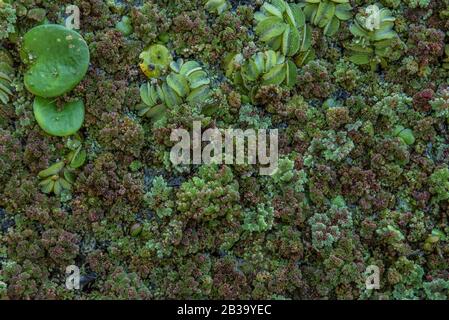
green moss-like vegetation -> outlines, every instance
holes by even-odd
[[[81,13],[80,30],[68,30],[65,26],[67,1],[0,0],[0,299],[432,299],[449,300],[449,1],[421,0],[247,0],[111,1],[74,0]],[[279,129],[279,164],[272,176],[259,175],[259,164],[174,165],[170,160],[172,129],[192,130],[194,120],[200,122],[203,129]],[[83,280],[81,290],[66,290],[64,273],[68,265],[79,266]],[[380,269],[380,289],[365,289],[367,267],[375,265]]]

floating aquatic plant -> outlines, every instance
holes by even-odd
[[[84,103],[80,100],[69,102],[60,107],[57,105],[55,100],[40,97],[36,97],[33,105],[33,109],[36,120],[41,128],[47,133],[54,136],[64,137],[76,133],[81,127],[84,121],[85,110]]]
[[[48,24],[50,25],[41,25],[32,29],[25,34],[22,47],[20,54],[23,62],[29,66],[24,77],[25,86],[34,95],[46,98],[58,97],[72,90],[83,78],[87,72],[90,58],[88,47],[83,38],[76,32],[60,25]]]
[[[354,22],[350,27],[350,31],[355,37],[355,41],[348,47],[352,52],[349,60],[358,65],[370,64],[373,69],[380,63],[384,68],[387,64],[388,58],[391,53],[391,45],[393,41],[398,35],[393,29],[395,18],[391,15],[391,11],[385,8],[382,8],[377,5],[370,5],[357,14]]]
[[[352,8],[348,0],[305,0],[305,3],[300,4],[304,7],[304,13],[306,17],[312,24],[324,29],[324,34],[330,36],[334,35],[338,30],[342,21],[345,21],[351,18],[351,12]]]
[[[265,2],[262,6],[260,11],[255,14],[255,18],[258,22],[255,30],[261,41],[265,42],[275,51],[280,50],[286,56],[293,56],[299,52],[303,52],[308,50],[311,44],[311,32],[305,21],[305,16],[302,10],[298,4],[288,3],[282,0],[273,0],[270,2]]]
[[[315,59],[316,55],[316,54],[313,48],[309,48],[309,49],[303,52],[299,52],[294,58],[294,60],[295,64],[299,67],[306,65],[309,62]]]
[[[218,14],[221,14],[225,11],[230,8],[230,6],[227,0],[205,0],[205,9],[209,11],[210,12],[214,12]]]
[[[77,134],[72,138],[68,138],[66,146],[70,151],[64,159],[54,164],[48,168],[38,173],[38,177],[42,180],[40,183],[41,191],[47,194],[54,193],[55,195],[59,195],[64,191],[72,191],[72,185],[75,180],[75,170],[81,167],[85,163],[87,156],[87,152],[83,149],[81,136]]]
[[[60,195],[64,191],[71,191],[75,178],[72,172],[66,168],[66,165],[64,161],[61,161],[54,164],[48,168],[38,173],[38,177],[43,180],[39,184],[42,192],[48,194],[53,193],[56,195]]]
[[[446,45],[445,48],[445,58],[443,60],[443,68],[448,69],[449,69],[449,45]]]
[[[121,20],[122,21],[117,22],[116,27],[116,29],[123,33],[126,36],[128,36],[132,34],[133,32],[133,28],[131,20],[131,18],[127,16],[123,16]]]
[[[210,79],[199,63],[195,61],[189,61],[185,62],[181,59],[170,64],[171,72],[162,83],[156,84],[148,82],[142,85],[140,89],[140,94],[144,105],[139,106],[139,115],[151,118],[156,121],[164,117],[167,109],[185,102],[192,103],[200,103],[204,102],[208,99],[210,91]]]
[[[81,81],[87,72],[90,56],[86,41],[76,32],[59,25],[42,25],[32,29],[25,34],[20,54],[24,63],[29,65],[24,77],[25,87],[36,96],[33,106],[34,114],[37,122],[42,129],[50,135],[59,136],[67,136],[76,133],[80,128],[84,120],[84,104],[80,99],[58,107],[54,98],[69,92]]]
[[[172,61],[172,57],[168,49],[164,45],[156,44],[151,46],[140,54],[140,59],[143,61],[140,63],[140,67],[144,74],[149,78],[156,78],[162,75],[167,71],[169,66]]]
[[[73,169],[76,169],[81,167],[85,162],[87,158],[87,153],[83,148],[81,136],[77,135],[72,139],[69,139],[67,143],[67,147],[71,150],[67,156],[66,157],[66,161],[69,167]]]
[[[16,29],[15,24],[17,19],[16,14],[16,10],[11,4],[9,0],[0,0],[0,40],[3,39],[7,38],[16,31]]]
[[[12,96],[12,89],[11,85],[12,79],[14,72],[13,65],[13,61],[9,53],[5,50],[0,48],[0,102],[4,104],[8,104],[11,94]]]
[[[393,130],[393,135],[400,138],[404,143],[408,145],[412,145],[415,141],[415,138],[412,130],[399,125]]]
[[[297,68],[295,64],[292,60],[285,58],[281,53],[270,50],[257,53],[245,62],[241,54],[229,55],[225,60],[226,74],[228,78],[232,79],[234,83],[244,89],[249,96],[253,99],[260,86],[271,85],[284,85],[291,88],[296,83],[297,77]]]

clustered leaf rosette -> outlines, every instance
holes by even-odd
[[[265,2],[262,6],[260,11],[255,14],[255,18],[257,22],[255,30],[261,41],[267,43],[270,48],[276,51],[280,50],[284,56],[293,56],[300,52],[305,52],[310,48],[311,42],[311,31],[305,21],[305,16],[299,4],[288,3],[282,0],[273,0],[270,2]]]
[[[77,134],[74,139],[69,139],[66,146],[71,150],[65,158],[65,159],[54,164],[48,168],[38,173],[38,177],[42,180],[39,185],[42,192],[47,194],[54,193],[55,195],[59,195],[64,191],[68,192],[72,190],[72,186],[76,179],[74,171],[82,166],[85,162],[87,158],[87,152],[82,147],[81,137]]]
[[[230,8],[230,5],[227,0],[205,0],[205,9],[210,12],[214,12],[220,15],[228,9]]]
[[[242,54],[230,54],[225,60],[226,76],[231,79],[234,83],[245,91],[253,101],[260,86],[274,85],[292,87],[295,85],[297,78],[297,68],[295,64],[292,60],[287,58],[280,53],[269,49],[268,51],[256,53],[249,59],[245,61]]]
[[[172,61],[172,57],[169,50],[164,46],[160,44],[156,44],[151,46],[142,52],[139,57],[141,60],[140,67],[143,73],[149,78],[157,78],[165,74],[168,69],[170,64]]]
[[[394,40],[398,37],[397,33],[393,30],[395,18],[391,15],[391,11],[376,4],[368,6],[358,13],[353,23],[350,27],[350,31],[355,38],[352,44],[347,47],[351,52],[350,61],[358,65],[370,64],[373,69],[380,63],[382,67],[386,67],[391,51],[391,46]]]
[[[60,161],[51,166],[43,171],[39,172],[38,177],[43,180],[39,184],[42,192],[48,194],[53,193],[56,195],[60,195],[64,191],[71,191],[75,178],[72,172],[67,169],[64,161]]]
[[[309,21],[314,25],[324,28],[324,34],[328,36],[334,35],[338,30],[342,21],[345,21],[350,19],[352,15],[352,8],[348,0],[304,0],[306,1],[300,5],[304,7],[304,13],[308,21]]]
[[[10,97],[13,93],[12,92],[12,86],[11,84],[13,79],[12,78],[14,74],[13,61],[9,53],[5,50],[0,48],[0,103],[7,105],[6,104],[10,101]]]
[[[185,103],[202,103],[206,102],[210,95],[210,80],[207,74],[197,61],[190,61],[184,62],[181,58],[179,60],[170,64],[171,73],[160,83],[148,82],[142,85],[140,89],[140,93],[143,105],[138,106],[139,115],[149,117],[155,122],[165,117],[167,109]]]

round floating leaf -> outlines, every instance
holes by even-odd
[[[88,46],[82,37],[78,33],[63,26],[50,24],[37,26],[26,33],[24,37],[23,44],[20,54],[22,59],[29,67],[24,77],[25,87],[32,93],[38,96],[48,98],[60,96],[74,88],[84,77],[88,69],[90,56]]]
[[[172,61],[172,57],[169,51],[166,47],[162,45],[157,44],[151,46],[146,50],[140,54],[140,57],[143,61],[140,66],[145,75],[150,78],[159,77],[164,70],[170,65]]]
[[[351,12],[352,8],[350,4],[346,3],[342,4],[340,4],[336,6],[335,16],[339,19],[342,20],[348,20],[350,19],[352,15]]]
[[[40,127],[47,133],[51,135],[63,137],[71,135],[77,132],[81,127],[84,121],[85,110],[83,102],[79,100],[65,104],[62,108],[58,108],[54,100],[39,97],[35,97],[33,108],[35,117]]]

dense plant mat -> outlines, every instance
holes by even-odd
[[[449,56],[449,0],[295,0],[176,0],[112,1],[89,0],[0,0],[0,299],[449,299]],[[172,129],[192,130],[194,120],[204,128],[279,129],[279,166],[273,175],[259,175],[259,164],[175,165],[170,161]],[[66,270],[80,269],[80,290],[66,287]],[[370,271],[379,270],[379,287],[366,286]],[[79,8],[79,29],[75,27],[77,10],[66,10]]]

